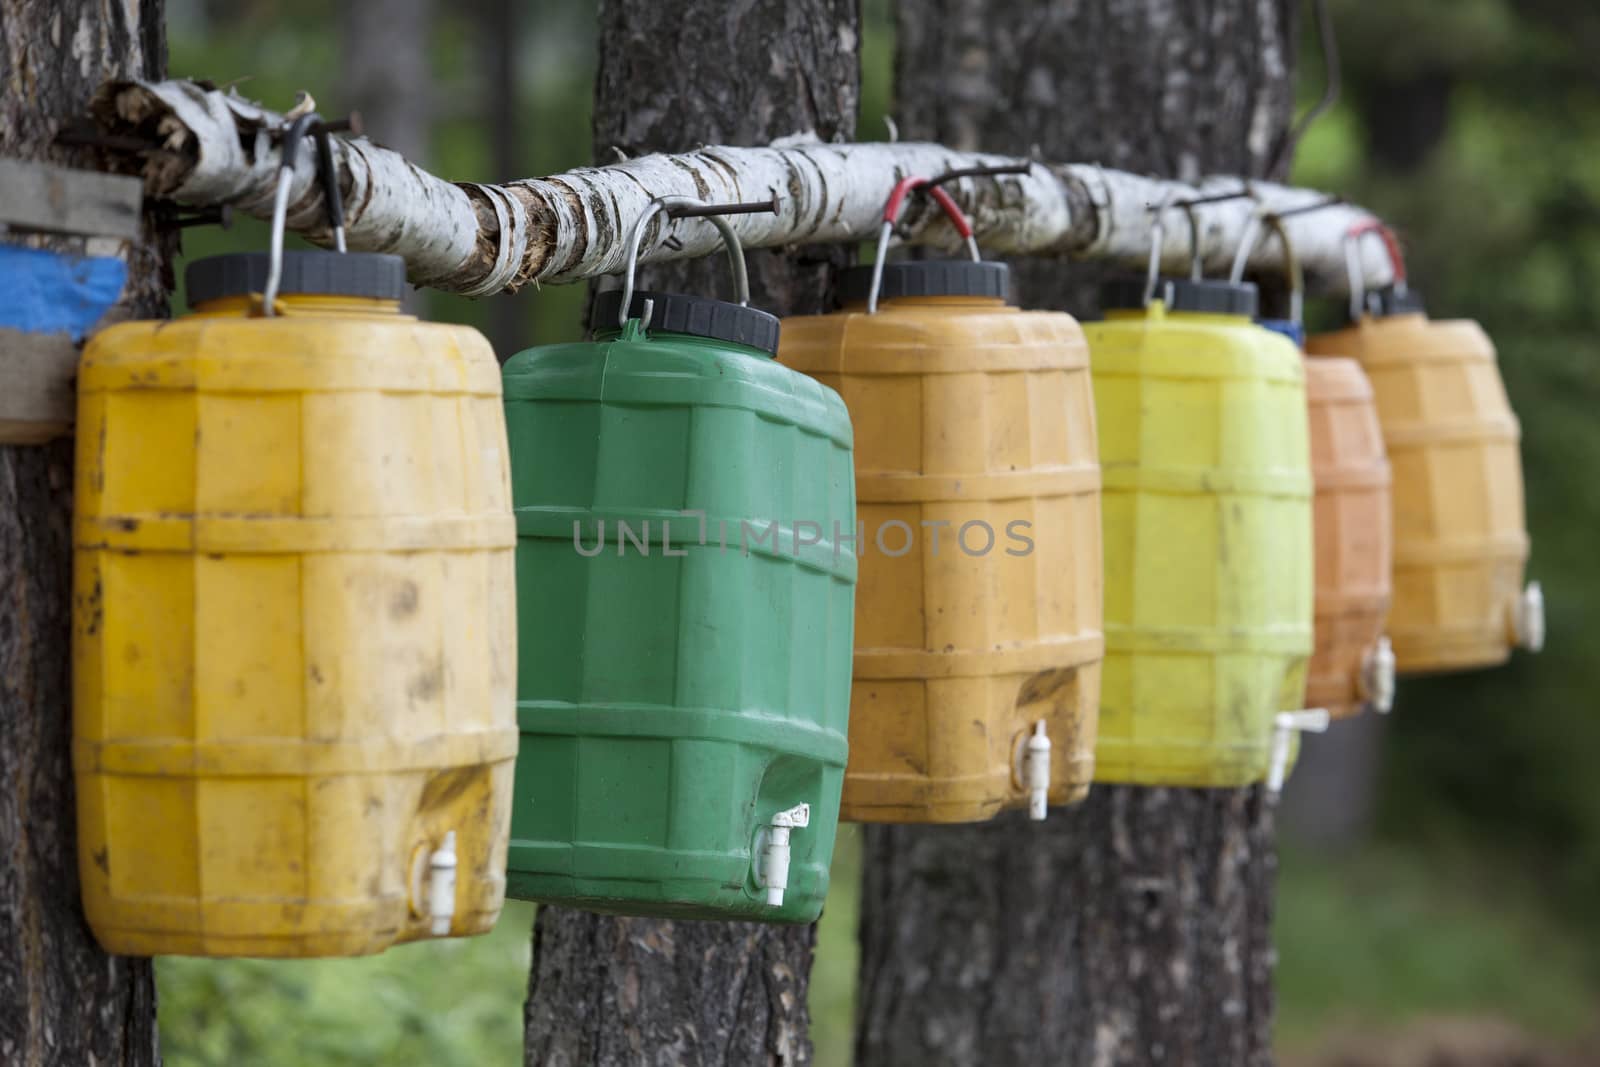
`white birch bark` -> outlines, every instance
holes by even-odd
[[[799,135],[764,147],[705,146],[682,154],[660,154],[500,185],[446,182],[367,138],[334,139],[350,249],[396,253],[406,259],[411,282],[472,296],[537,284],[571,282],[622,270],[627,234],[655,196],[680,195],[721,202],[779,198],[778,213],[736,216],[729,220],[747,248],[860,241],[877,235],[885,197],[897,178],[1015,160],[921,143],[824,144]],[[998,255],[1038,254],[1111,261],[1142,269],[1149,255],[1155,206],[1242,188],[1246,180],[1221,175],[1190,185],[1078,163],[1036,163],[1027,174],[962,180],[947,188],[971,217],[983,249]],[[148,138],[154,149],[139,155],[148,193],[197,207],[226,204],[263,218],[271,211],[281,116],[240,97],[184,81],[107,83],[96,100],[96,115],[107,134]],[[1324,192],[1251,181],[1251,197],[1195,207],[1201,257],[1208,275],[1226,274],[1255,211],[1285,211],[1326,199]],[[1348,293],[1343,236],[1352,224],[1372,217],[1358,206],[1342,204],[1284,220],[1312,292]],[[641,247],[641,263],[702,256],[718,250],[720,237],[705,219],[667,221],[658,215]],[[303,152],[292,188],[287,226],[315,243],[331,244],[314,178],[314,152]],[[955,250],[955,231],[920,197],[905,212],[905,241]],[[1180,274],[1188,268],[1192,232],[1182,209],[1170,208],[1163,216],[1162,268]],[[1370,286],[1393,281],[1392,269],[1378,241],[1366,241],[1361,248],[1364,277]],[[1282,246],[1271,238],[1258,241],[1248,263],[1253,272],[1282,271]]]

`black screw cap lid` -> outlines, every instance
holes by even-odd
[[[1235,315],[1253,319],[1258,315],[1259,299],[1256,286],[1250,283],[1235,283],[1219,280],[1164,279],[1158,280],[1152,299],[1162,301],[1169,311]],[[1104,309],[1143,308],[1146,281],[1141,278],[1110,281],[1102,290],[1101,303]]]
[[[645,299],[653,301],[653,311],[648,330],[678,333],[741,344],[775,355],[778,349],[780,323],[776,317],[765,311],[711,298],[635,290],[628,317],[642,317]],[[597,332],[617,331],[622,292],[614,289],[600,293],[594,300],[590,320],[590,330]]]
[[[284,251],[279,294],[329,295],[398,300],[405,295],[405,264],[400,256],[375,253],[343,253],[315,250]],[[265,289],[269,268],[269,254],[255,252],[213,256],[191,262],[184,273],[189,304],[250,293],[260,293]]]
[[[1395,286],[1392,285],[1369,291],[1364,295],[1363,304],[1368,313],[1378,318],[1414,313],[1425,313],[1425,305],[1420,293],[1410,288],[1397,292]]]
[[[879,300],[904,297],[970,296],[1009,300],[1009,267],[1001,262],[961,260],[914,260],[885,263]],[[837,289],[840,304],[865,302],[870,296],[872,266],[854,266],[843,272]]]

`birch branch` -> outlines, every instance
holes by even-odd
[[[760,148],[711,146],[680,154],[660,154],[500,185],[445,181],[364,137],[334,139],[334,155],[344,197],[348,247],[403,256],[412,283],[475,296],[620,272],[624,264],[626,236],[654,197],[679,194],[709,201],[749,201],[779,194],[779,213],[730,218],[743,244],[751,248],[862,241],[876,236],[887,191],[898,178],[1014,160],[920,143],[827,144],[795,137]],[[1077,163],[1036,163],[1027,174],[961,180],[946,187],[970,217],[986,254],[1055,255],[1143,268],[1149,255],[1155,206],[1249,187],[1252,196],[1192,208],[1207,276],[1226,274],[1257,205],[1282,213],[1327,199],[1320,192],[1221,176],[1190,185]],[[150,194],[198,208],[225,204],[262,218],[270,217],[283,117],[247,100],[188,81],[107,83],[96,97],[93,111],[108,143],[129,153]],[[1343,204],[1283,220],[1312,292],[1348,293],[1343,236],[1353,223],[1372,217],[1360,207]],[[641,246],[640,263],[702,256],[719,250],[717,230],[703,220],[657,217]],[[287,226],[315,243],[331,244],[311,152],[303,152],[291,188]],[[906,242],[957,250],[957,235],[932,206],[917,198],[904,217]],[[1192,232],[1185,211],[1172,207],[1163,216],[1162,269],[1180,275],[1189,268]],[[1267,236],[1256,243],[1248,269],[1262,275],[1283,271],[1282,244]],[[1361,246],[1364,276],[1370,286],[1390,283],[1393,269],[1376,241]]]

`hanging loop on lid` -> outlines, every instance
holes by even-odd
[[[1350,313],[1352,322],[1359,322],[1365,308],[1366,287],[1360,259],[1360,242],[1363,237],[1375,235],[1380,238],[1390,260],[1395,294],[1402,296],[1407,292],[1406,270],[1398,241],[1392,229],[1376,218],[1370,218],[1353,224],[1344,235],[1344,249],[1350,289]]]
[[[1172,190],[1157,204],[1148,208],[1152,216],[1151,229],[1152,242],[1147,272],[1144,305],[1149,306],[1158,285],[1165,233],[1163,218],[1168,210],[1178,208],[1184,211],[1190,233],[1190,253],[1189,276],[1191,281],[1202,281],[1204,276],[1200,229],[1196,207],[1255,196],[1248,185],[1235,190],[1177,200],[1177,190]]]
[[[967,245],[973,262],[981,262],[981,257],[969,221],[946,191],[922,177],[905,177],[896,182],[885,203],[882,225],[876,249],[868,298],[868,314],[876,314],[882,283],[882,278],[889,241],[909,193],[926,188],[926,193],[939,205]]]
[[[1187,198],[1167,203],[1167,207],[1181,208],[1185,213],[1190,235],[1190,264],[1189,271],[1190,281],[1204,281],[1204,267],[1201,252],[1201,236],[1196,207],[1247,198],[1255,199],[1255,194],[1247,184],[1235,190]]]
[[[1242,284],[1247,263],[1251,252],[1264,231],[1269,231],[1277,237],[1283,249],[1286,275],[1290,286],[1289,320],[1299,326],[1303,320],[1304,290],[1304,274],[1281,214],[1269,212],[1262,206],[1248,220],[1230,271],[1229,280],[1231,284]]]
[[[346,252],[342,197],[333,162],[330,133],[337,129],[359,129],[359,116],[352,114],[348,119],[325,122],[315,111],[306,110],[289,122],[283,136],[279,173],[272,210],[268,274],[263,293],[263,315],[270,317],[276,314],[275,305],[282,279],[284,243],[288,202],[301,140],[309,134],[316,137],[317,165],[317,180],[321,186],[336,249],[340,253]]]
[[[972,263],[982,263],[981,255],[970,220],[945,190],[941,188],[944,183],[970,177],[985,177],[1028,173],[1034,165],[1031,161],[1007,164],[985,165],[952,169],[932,178],[909,176],[896,181],[885,203],[882,225],[878,239],[867,297],[868,313],[875,314],[882,294],[883,280],[889,241],[909,196],[914,193],[930,197],[944,212],[967,247]]]
[[[1168,192],[1160,202],[1149,209],[1151,213],[1151,241],[1143,300],[1143,305],[1147,307],[1154,298],[1159,281],[1165,235],[1164,217],[1167,211],[1178,205],[1176,190]],[[1198,281],[1202,273],[1199,251],[1199,229],[1192,203],[1188,203],[1184,208],[1190,226],[1190,276]]]
[[[669,219],[692,217],[706,217],[719,231],[729,258],[737,306],[746,307],[749,303],[749,287],[747,270],[741,242],[724,216],[732,214],[777,213],[779,203],[775,193],[768,201],[738,203],[710,204],[685,196],[669,195],[653,199],[630,232],[621,299],[618,312],[618,327],[626,327],[633,297],[638,256],[645,229],[656,213],[665,213]],[[648,327],[654,312],[654,301],[646,299],[641,317],[641,326]]]

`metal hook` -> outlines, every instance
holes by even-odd
[[[1350,289],[1350,310],[1352,322],[1360,322],[1364,310],[1366,289],[1360,257],[1360,240],[1369,235],[1378,235],[1390,259],[1394,290],[1397,295],[1404,295],[1407,290],[1406,272],[1398,241],[1392,230],[1376,218],[1368,218],[1351,226],[1344,236],[1344,250]]]
[[[622,328],[627,324],[634,291],[638,253],[646,227],[657,212],[664,212],[669,219],[705,217],[718,229],[729,257],[733,278],[736,302],[740,306],[747,306],[749,301],[748,277],[742,246],[735,232],[723,216],[732,214],[777,213],[779,201],[775,192],[769,201],[720,204],[708,204],[686,196],[663,196],[652,200],[630,233],[618,322]],[[653,301],[646,300],[640,317],[642,327],[648,327],[653,314]]]
[[[1143,298],[1143,305],[1147,307],[1154,298],[1159,279],[1164,241],[1164,214],[1174,204],[1177,195],[1176,190],[1169,190],[1160,203],[1151,207],[1151,243],[1147,267],[1146,283]],[[1191,263],[1198,258],[1198,232],[1192,229]]]
[[[263,314],[269,318],[275,315],[275,304],[281,280],[283,261],[283,247],[288,201],[300,141],[319,116],[307,109],[290,122],[282,144],[279,174],[273,204],[269,250],[269,270],[263,294]]]
[[[1270,213],[1264,205],[1260,205],[1247,223],[1233,262],[1229,280],[1235,284],[1242,283],[1249,256],[1265,228],[1270,229],[1278,238],[1284,250],[1286,275],[1290,283],[1290,320],[1298,324],[1303,321],[1304,291],[1304,272],[1289,238],[1285,220],[1290,217],[1311,213],[1344,203],[1344,198],[1337,196],[1329,196],[1320,200]]]
[[[966,244],[973,262],[981,262],[981,255],[969,221],[947,192],[927,179],[919,177],[905,177],[895,183],[885,203],[883,222],[876,249],[868,301],[868,314],[875,314],[877,310],[888,244],[909,194],[923,189],[940,206]]]
[[[1304,289],[1304,275],[1285,226],[1282,214],[1270,213],[1261,205],[1248,221],[1230,271],[1229,281],[1234,284],[1242,284],[1248,259],[1263,229],[1270,229],[1278,238],[1284,251],[1286,273],[1290,282],[1290,320],[1297,325],[1303,321]]]
[[[269,248],[269,270],[263,294],[263,314],[268,317],[275,315],[275,305],[281,280],[288,200],[301,140],[309,134],[316,137],[318,182],[322,186],[325,204],[337,252],[347,252],[344,230],[342,196],[335,172],[331,146],[331,132],[338,130],[360,130],[360,118],[355,112],[345,119],[326,122],[314,111],[304,110],[288,125],[283,137],[279,175],[274,197]]]
[[[1034,164],[1030,161],[1017,163],[992,165],[983,165],[949,170],[932,179],[927,179],[914,189],[918,192],[930,194],[932,189],[949,181],[972,177],[982,177],[1030,173]]]
[[[1190,278],[1195,281],[1203,280],[1204,267],[1201,251],[1201,230],[1198,219],[1197,207],[1248,198],[1255,199],[1255,192],[1247,184],[1236,190],[1181,199],[1170,206],[1183,209],[1189,222],[1191,242],[1190,263]]]

